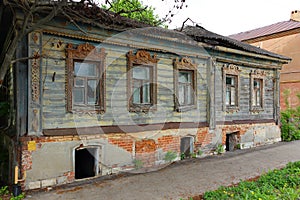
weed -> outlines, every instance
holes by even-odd
[[[135,167],[135,169],[141,169],[142,168],[144,163],[140,160],[136,159],[135,160],[134,158],[133,163]]]
[[[177,158],[177,156],[176,152],[170,151],[168,151],[165,155],[164,160],[168,162],[171,162]]]
[[[224,148],[222,144],[218,144],[218,145],[216,149],[217,154],[220,154],[224,153]]]

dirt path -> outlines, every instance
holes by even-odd
[[[289,162],[300,161],[300,141],[286,143],[281,143],[245,150],[240,150],[232,152],[228,152],[220,156],[213,156],[202,159],[194,159],[187,162],[180,162],[172,165],[159,171],[131,176],[123,177],[112,180],[99,181],[94,179],[93,183],[70,187],[62,189],[58,189],[47,192],[39,192],[28,195],[27,200],[71,200],[75,199],[86,200],[131,200],[176,199],[185,198],[198,195],[208,190],[216,189],[222,185],[228,185],[239,182],[239,180],[243,180],[255,177],[271,169],[284,167]]]

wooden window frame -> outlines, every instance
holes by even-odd
[[[264,110],[264,104],[265,86],[264,87],[265,83],[266,72],[258,69],[259,70],[252,70],[250,74],[250,112],[255,113],[256,113],[260,112]],[[260,100],[261,98],[261,106],[253,105],[254,91],[254,80],[257,79],[261,81],[261,95]]]
[[[99,51],[92,45],[88,43],[84,43],[77,46],[77,48],[73,48],[73,44],[68,44],[66,50],[66,58],[67,74],[66,78],[67,78],[66,82],[67,110],[69,112],[93,112],[103,114],[106,108],[105,99],[106,92],[105,89],[105,77],[106,79],[105,70],[105,60],[106,56],[105,49],[101,48]],[[73,93],[75,72],[74,71],[74,62],[84,62],[96,64],[99,75],[98,79],[99,81],[99,88],[100,92],[99,93],[97,105],[86,105],[88,104],[80,105],[75,105],[73,102]]]
[[[180,60],[177,57],[174,61],[174,101],[175,109],[177,112],[181,112],[190,110],[198,108],[197,107],[197,65],[193,63],[192,62],[190,58],[185,57]],[[193,93],[192,97],[193,103],[189,105],[180,105],[178,100],[179,94],[179,83],[178,85],[179,79],[179,73],[182,71],[192,72],[192,85]]]
[[[239,111],[240,101],[240,73],[241,71],[239,67],[233,64],[225,64],[223,67],[222,71],[223,73],[223,111],[230,113]],[[226,78],[227,76],[231,76],[236,77],[236,92],[235,96],[236,100],[236,105],[232,106],[233,105],[226,105]]]
[[[156,110],[157,106],[157,64],[159,60],[156,56],[156,54],[152,55],[151,57],[150,53],[144,50],[138,50],[134,55],[133,51],[129,51],[126,56],[127,56],[127,90],[128,108],[129,112],[148,112],[151,110]],[[149,72],[150,78],[150,103],[144,104],[143,103],[139,104],[133,102],[133,68],[136,67],[144,67],[142,66],[148,67],[150,68]]]

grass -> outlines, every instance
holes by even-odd
[[[286,167],[280,170],[276,169],[265,174],[260,177],[255,181],[244,181],[240,182],[237,186],[230,187],[226,187],[222,186],[218,189],[214,191],[208,191],[203,194],[203,199],[208,200],[222,199],[239,200],[241,199],[246,200],[254,199],[259,200],[263,200],[267,199],[270,200],[285,199],[294,200],[300,199],[300,161],[292,163],[288,163]]]

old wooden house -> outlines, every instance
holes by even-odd
[[[187,26],[181,30],[171,30],[147,25],[106,12],[97,7],[85,7],[80,4],[72,4],[71,8],[90,20],[86,21],[80,18],[72,17],[77,23],[71,23],[70,18],[60,15],[27,34],[18,44],[14,60],[6,72],[5,78],[2,82],[1,101],[9,102],[10,111],[1,123],[0,146],[3,158],[0,164],[2,181],[11,182],[17,177],[19,183],[26,189],[41,188],[68,183],[78,180],[131,170],[137,167],[148,167],[167,163],[165,157],[168,152],[176,155],[177,159],[202,152],[206,155],[213,151],[221,144],[228,152],[237,148],[248,148],[280,141],[280,130],[278,125],[279,107],[279,71],[290,59],[211,32],[199,26]],[[2,5],[1,27],[5,27],[1,32],[1,63],[3,62],[14,35],[11,30],[24,20],[24,15],[16,9],[16,15],[8,8]],[[45,13],[41,13],[35,20],[43,17]],[[4,68],[1,64],[0,75]],[[67,15],[73,16],[70,10]],[[102,13],[95,17],[94,13]]]

